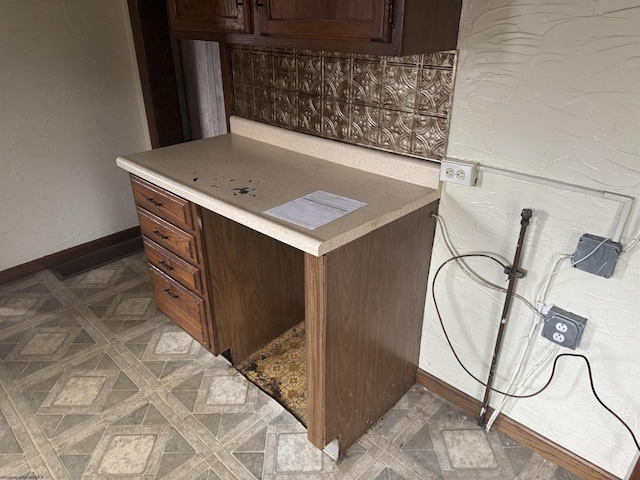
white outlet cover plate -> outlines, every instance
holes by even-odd
[[[455,161],[446,159],[441,162],[440,175],[440,181],[468,186],[472,186],[476,185],[478,177],[478,171],[477,164],[472,162]]]

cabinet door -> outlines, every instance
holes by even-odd
[[[389,42],[391,38],[391,25],[393,12],[394,0],[328,0],[324,1],[312,0],[257,0],[260,22],[259,30],[261,35],[280,36],[292,38],[330,39],[370,42]]]
[[[252,26],[249,0],[168,0],[169,17],[172,29],[218,32],[252,33]]]

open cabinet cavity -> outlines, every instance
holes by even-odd
[[[270,342],[243,361],[237,364],[236,368],[247,378],[281,404],[306,427],[307,423],[307,376],[305,334],[304,323],[300,323]]]
[[[436,201],[323,255],[316,257],[205,209],[201,210],[207,272],[213,307],[213,331],[218,353],[229,350],[233,364],[251,380],[281,403],[307,427],[309,440],[321,450],[331,444],[336,457],[345,451],[383,416],[415,382],[425,298],[429,258],[434,228],[433,212],[438,208]]]

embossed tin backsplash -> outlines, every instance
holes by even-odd
[[[448,136],[450,107],[452,99],[457,52],[452,51],[403,57],[386,57],[286,49],[270,49],[242,46],[233,46],[232,54],[235,103],[234,113],[244,117],[310,134],[426,159],[441,160],[445,154]]]

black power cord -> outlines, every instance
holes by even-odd
[[[579,354],[564,353],[557,356],[554,360],[551,373],[549,378],[543,386],[534,392],[526,395],[517,395],[508,393],[492,387],[491,390],[505,396],[518,399],[524,399],[533,397],[541,393],[548,388],[554,377],[558,361],[563,357],[575,357],[583,359],[586,363],[591,390],[595,398],[601,406],[618,420],[627,430],[631,436],[635,444],[636,448],[640,451],[640,445],[635,435],[627,423],[601,400],[596,391],[593,379],[591,367],[589,360],[585,355]],[[437,316],[444,334],[446,340],[456,360],[466,373],[477,382],[486,387],[486,384],[474,375],[464,364],[459,357],[450,339],[442,318],[435,294],[435,286],[437,278],[444,267],[451,262],[466,258],[472,257],[489,259],[498,264],[502,267],[503,271],[508,267],[496,257],[486,254],[465,254],[455,256],[450,258],[441,264],[434,275],[431,286],[432,296]]]

